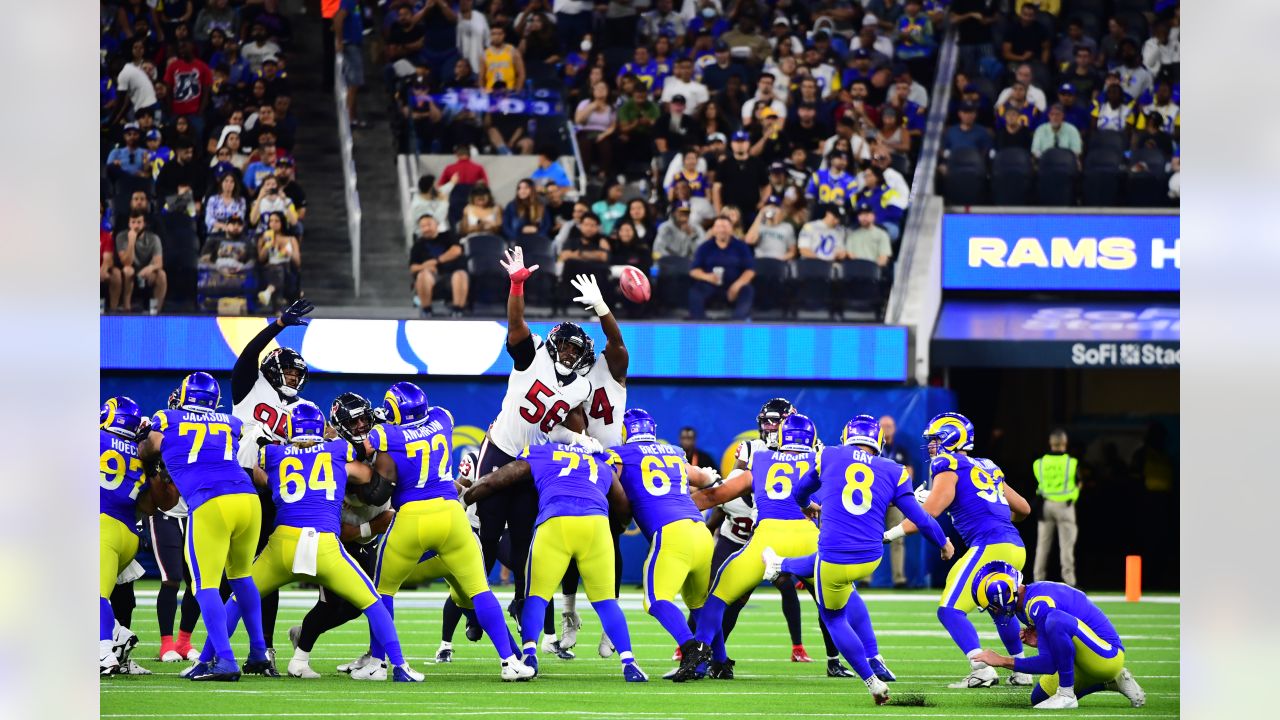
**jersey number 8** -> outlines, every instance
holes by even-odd
[[[868,466],[861,463],[853,463],[848,466],[845,473],[845,485],[841,494],[842,505],[851,515],[862,515],[870,510],[872,503],[872,495],[871,491],[874,481],[874,471]],[[859,494],[860,499],[856,505],[853,500],[855,492]]]
[[[323,490],[327,501],[335,500],[336,486],[333,475],[330,453],[320,453],[316,457],[311,470],[310,477],[305,479],[300,471],[304,468],[302,461],[296,457],[287,457],[282,460],[279,467],[280,481],[280,496],[285,503],[293,503],[302,499],[308,487],[314,490]]]

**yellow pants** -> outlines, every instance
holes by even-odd
[[[439,554],[419,563],[404,582],[413,585],[419,585],[432,580],[441,579],[448,585],[451,598],[460,608],[473,609],[473,603],[470,596],[466,595],[445,565]]]
[[[817,600],[821,607],[831,610],[837,610],[845,607],[854,589],[853,583],[871,577],[883,558],[866,563],[848,564],[830,563],[823,560],[819,553],[816,563],[815,587],[817,594]]]
[[[699,609],[705,602],[709,590],[711,561],[714,550],[714,542],[710,532],[703,523],[688,518],[667,524],[659,529],[653,535],[650,551],[643,567],[644,607],[646,612],[652,604],[660,600],[673,601],[678,591],[689,609]]]
[[[1075,676],[1074,687],[1081,689],[1114,679],[1123,670],[1125,657],[1123,649],[1113,646],[1100,638],[1082,621],[1077,620],[1078,628],[1073,639],[1075,647],[1074,672]],[[1055,674],[1040,676],[1038,683],[1041,689],[1051,696],[1059,688],[1059,676]]]
[[[938,606],[952,608],[967,614],[977,608],[971,590],[973,579],[978,571],[990,561],[1005,561],[1021,571],[1025,562],[1026,554],[1025,548],[1011,543],[998,543],[989,545],[970,547],[962,557],[953,565],[948,574],[946,583]]]
[[[562,579],[571,559],[576,562],[588,600],[592,602],[616,598],[613,540],[607,517],[602,515],[562,516],[549,518],[535,528],[526,568],[526,595],[549,600]]]
[[[132,529],[115,518],[105,514],[100,514],[100,574],[99,579],[100,597],[109,599],[113,592],[118,575],[130,564],[137,552],[140,537]]]
[[[251,575],[261,595],[265,595],[291,582],[299,580],[313,580],[326,589],[336,594],[362,610],[379,601],[373,582],[345,550],[334,533],[319,533],[315,576],[295,574],[292,569],[301,529],[289,526],[278,526],[272,533],[266,546],[253,563]]]
[[[740,550],[732,554],[720,569],[712,583],[712,594],[727,603],[733,603],[759,584],[763,579],[765,570],[762,555],[764,547],[771,547],[782,557],[798,557],[812,554],[817,551],[818,527],[808,520],[787,520],[765,519],[758,524],[750,541]]]
[[[209,500],[190,513],[185,556],[193,580],[194,590],[218,589],[224,572],[228,579],[238,579],[251,575],[261,527],[261,506],[257,494],[238,493],[219,496]]]
[[[393,596],[417,568],[423,555],[429,551],[438,552],[438,567],[445,571],[444,576],[452,577],[459,592],[469,598],[489,589],[480,544],[471,529],[469,520],[460,501],[437,499],[410,502],[400,508],[384,536],[378,552],[375,576],[378,593]]]

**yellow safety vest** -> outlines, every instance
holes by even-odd
[[[1066,454],[1047,454],[1033,462],[1033,469],[1038,485],[1038,494],[1048,500],[1063,502],[1075,501],[1080,493],[1076,480],[1078,461]]]

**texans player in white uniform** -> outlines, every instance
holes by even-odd
[[[307,379],[307,365],[299,353],[289,348],[278,348],[272,351],[259,363],[258,358],[285,327],[305,325],[310,322],[304,318],[315,308],[308,300],[300,299],[293,302],[276,321],[271,323],[247,343],[233,366],[232,385],[232,415],[244,421],[238,460],[241,466],[248,469],[256,466],[259,449],[262,444],[287,442],[290,408],[301,399],[300,393]],[[275,660],[273,640],[279,597],[278,590],[261,597],[263,634],[268,647],[267,656],[274,670]],[[257,552],[263,551],[275,525],[275,505],[269,493],[259,491],[262,508],[262,522]],[[225,579],[221,588],[224,601],[231,595]]]
[[[592,392],[586,376],[595,360],[593,341],[578,324],[567,322],[554,326],[545,342],[531,332],[524,318],[524,283],[539,266],[525,267],[522,248],[516,247],[500,262],[510,277],[510,292],[507,305],[508,335],[506,349],[514,364],[499,414],[490,426],[480,450],[478,472],[482,476],[509,464],[525,446],[555,442],[586,447],[600,453],[604,447],[583,432],[587,423],[581,407]],[[511,568],[514,576],[515,597],[508,609],[518,623],[525,594],[525,567],[538,510],[536,490],[532,482],[522,482],[501,490],[478,503],[481,543],[488,571],[497,559],[503,530],[509,531]]]

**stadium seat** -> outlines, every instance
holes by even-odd
[[[1089,207],[1112,206],[1119,204],[1123,174],[1122,157],[1120,152],[1114,150],[1094,148],[1086,157],[1083,179],[1083,193],[1082,204]]]
[[[1076,182],[1079,174],[1076,156],[1070,150],[1056,148],[1045,151],[1039,161],[1037,184],[1037,204],[1048,206],[1069,206],[1074,204]]]
[[[468,258],[468,269],[471,285],[471,298],[474,304],[498,304],[505,301],[508,285],[508,275],[498,263],[507,247],[506,241],[499,236],[483,234],[473,234],[463,239],[462,244]]]
[[[987,170],[985,157],[977,149],[960,149],[952,152],[947,161],[947,173],[945,177],[945,188],[944,197],[948,205],[980,205],[986,201],[986,182]]]
[[[1017,147],[1009,147],[998,151],[992,167],[992,202],[998,205],[1024,205],[1029,203],[1033,172],[1031,156],[1025,149]]]
[[[1139,46],[1150,36],[1150,32],[1149,25],[1145,16],[1141,11],[1120,11],[1117,9],[1116,17],[1123,20],[1126,24],[1127,34],[1137,39]]]
[[[539,270],[532,275],[526,283],[526,305],[549,310],[555,309],[556,264],[551,240],[542,234],[520,235],[515,244],[523,249],[526,266],[540,265]]]
[[[1138,207],[1163,207],[1170,203],[1168,196],[1168,177],[1163,156],[1158,149],[1144,149],[1135,153],[1134,162],[1127,175],[1126,190],[1126,204]],[[1139,162],[1145,163],[1145,169],[1140,169]],[[1141,153],[1147,153],[1146,157],[1142,157]]]
[[[756,318],[773,317],[781,317],[789,313],[788,261],[769,258],[755,258],[756,277],[753,283],[755,290],[755,296],[752,313]]]
[[[882,297],[880,284],[882,269],[874,261],[854,259],[841,262],[842,279],[840,285],[843,308],[870,311],[878,309]]]
[[[1093,133],[1088,142],[1088,147],[1090,151],[1107,149],[1123,153],[1127,148],[1127,143],[1125,137],[1122,133],[1115,131],[1098,131]]]
[[[795,262],[797,281],[797,288],[795,306],[797,310],[827,310],[831,308],[831,283],[833,268],[832,262],[815,258],[798,258]]]
[[[689,276],[691,265],[690,259],[676,256],[666,256],[657,260],[658,274],[655,296],[659,301],[657,306],[669,312],[678,309],[687,309],[689,301],[688,295],[691,280]]]

